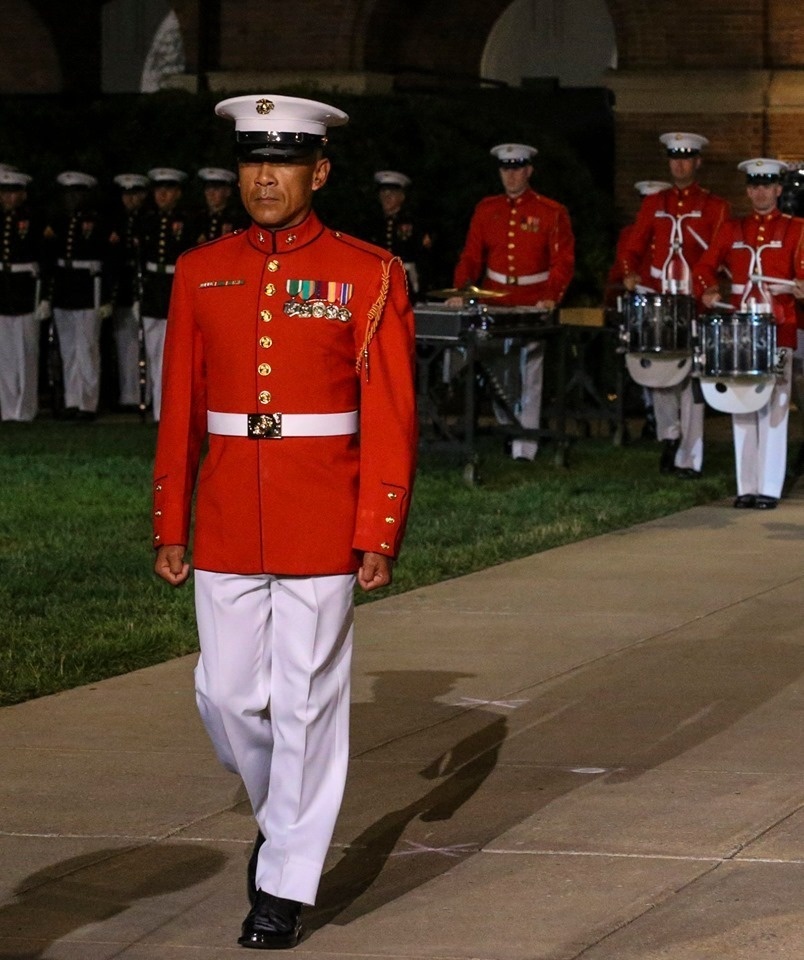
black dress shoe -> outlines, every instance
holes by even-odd
[[[270,894],[257,889],[255,902],[242,924],[242,929],[238,942],[242,947],[262,949],[284,949],[296,946],[302,934],[302,929],[300,921],[301,903]]]
[[[739,509],[749,509],[755,506],[756,497],[752,494],[746,494],[737,496],[733,503],[733,507]]]
[[[763,495],[757,495],[755,499],[754,508],[765,510],[775,509],[779,499]]]
[[[265,839],[261,831],[258,831],[247,867],[247,894],[249,903],[253,906],[255,902],[257,893],[256,878],[256,874],[259,851]]]
[[[673,471],[674,476],[681,479],[692,480],[700,479],[702,472],[689,468],[675,468]]]
[[[678,439],[674,440],[662,440],[662,451],[660,457],[659,467],[660,473],[667,474],[673,473],[675,456],[681,440]]]

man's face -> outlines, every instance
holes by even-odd
[[[5,212],[10,212],[18,208],[26,199],[27,193],[25,189],[21,187],[13,187],[0,190],[0,207]]]
[[[180,185],[169,183],[158,184],[154,188],[153,194],[155,204],[158,210],[163,213],[170,212],[176,204],[181,196],[182,191]]]
[[[311,209],[313,194],[325,184],[330,170],[329,159],[320,157],[309,161],[272,163],[262,162],[240,162],[239,167],[239,188],[242,201],[252,220],[260,226],[270,229],[283,229],[295,226],[303,221]]]
[[[405,193],[403,189],[393,186],[382,186],[379,191],[379,198],[384,216],[390,216],[398,212],[401,208],[405,198]]]
[[[139,209],[142,205],[147,195],[147,190],[139,190],[123,191],[121,194],[121,201],[127,212],[132,213]]]
[[[782,190],[781,184],[777,182],[771,183],[756,183],[748,184],[746,188],[747,195],[752,205],[754,212],[763,215],[767,214],[776,208],[778,199],[781,194]]]
[[[675,186],[682,189],[692,184],[696,178],[697,172],[701,162],[700,156],[678,156],[680,157],[669,157],[669,164],[670,174]]]
[[[527,164],[528,165],[515,167],[511,166],[501,166],[499,169],[500,176],[504,191],[510,197],[516,197],[520,195],[527,189],[533,169],[531,165]]]
[[[212,214],[221,212],[225,207],[231,195],[232,189],[230,185],[225,183],[210,183],[204,189],[204,193],[208,209]]]
[[[66,187],[63,192],[63,205],[68,214],[72,215],[83,208],[86,203],[88,192],[86,189],[78,187]]]

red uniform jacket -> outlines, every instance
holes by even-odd
[[[493,301],[502,305],[530,305],[542,300],[561,301],[574,273],[574,237],[567,208],[529,189],[516,198],[510,199],[504,194],[487,197],[479,202],[472,216],[465,245],[454,273],[454,287],[462,287],[469,283],[504,292],[507,297]],[[515,278],[546,273],[545,279],[535,283],[516,285]],[[491,270],[510,279],[504,282],[487,277],[486,270]]]
[[[212,435],[198,481],[193,558],[198,569],[246,574],[327,575],[356,571],[363,550],[395,556],[399,549],[411,498],[417,434],[413,380],[414,330],[403,267],[384,250],[326,229],[312,212],[300,226],[271,232],[253,224],[244,232],[228,235],[183,254],[178,261],[168,320],[164,362],[162,410],[154,474],[154,545],[187,544],[196,474],[207,429],[207,410],[237,414],[292,413],[311,414],[359,411],[359,435],[266,439]],[[310,317],[293,316],[289,303],[320,306]]]
[[[804,220],[774,210],[766,215],[753,213],[745,217],[727,221],[718,232],[705,256],[698,262],[695,272],[695,290],[699,297],[707,288],[717,285],[719,268],[725,267],[730,271],[732,286],[731,303],[740,310],[750,272],[757,272],[751,251],[734,246],[745,242],[754,250],[770,242],[781,242],[781,247],[764,249],[760,255],[761,274],[767,276],[789,280],[804,279]],[[779,292],[772,296],[773,313],[777,324],[777,342],[779,346],[796,348],[797,311],[796,302],[791,293]],[[747,305],[744,312],[751,312]]]
[[[712,194],[696,183],[680,190],[676,186],[644,198],[635,222],[620,252],[620,266],[623,276],[638,274],[642,284],[661,292],[661,274],[671,248],[673,222],[666,214],[676,217],[684,217],[680,224],[683,256],[691,272],[707,248],[718,228],[729,216],[729,205],[725,200]],[[697,213],[701,216],[685,216]]]

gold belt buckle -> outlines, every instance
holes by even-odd
[[[515,276],[510,276],[510,275],[506,277],[506,284],[509,285],[516,285],[517,283],[517,277]]]
[[[276,439],[282,437],[282,429],[281,425],[282,417],[282,413],[273,413],[269,414],[254,414],[248,415],[248,427],[247,436],[253,439]]]

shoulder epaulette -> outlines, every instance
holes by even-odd
[[[374,256],[383,261],[392,259],[392,254],[386,250],[373,244],[353,236],[340,231],[332,230],[330,232],[332,237],[350,246],[363,252]]]

